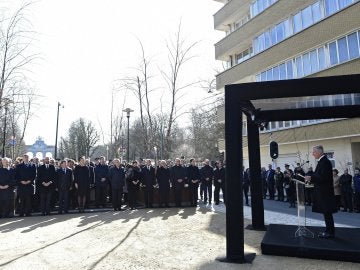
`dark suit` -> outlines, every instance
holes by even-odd
[[[176,165],[172,167],[171,171],[171,175],[172,185],[174,189],[175,193],[175,200],[176,206],[180,207],[181,206],[182,198],[182,192],[184,187],[185,179],[185,172],[184,167],[183,167],[180,165]],[[180,180],[180,179],[182,179],[181,183]]]
[[[188,176],[190,188],[190,204],[191,206],[195,206],[197,205],[198,195],[198,189],[201,177],[200,176],[200,172],[198,167],[196,166],[190,165],[187,169]]]
[[[112,198],[112,202],[114,210],[121,210],[121,204],[123,189],[125,185],[125,173],[123,168],[114,166],[109,169],[109,180],[111,184]]]
[[[14,169],[10,168],[0,168],[0,186],[7,187],[6,189],[0,189],[0,218],[3,217],[7,218],[11,216],[12,215],[10,212],[12,207],[11,206],[13,202],[13,188],[15,184],[15,173]]]
[[[97,207],[101,205],[105,208],[106,202],[107,191],[108,183],[108,179],[109,169],[107,165],[103,164],[99,164],[94,167],[95,178],[95,193],[96,205]]]
[[[170,182],[170,169],[162,167],[159,167],[156,172],[156,176],[157,182],[159,186],[160,200],[160,202],[159,206],[161,207],[165,205],[167,207],[169,206],[169,202]]]
[[[73,180],[73,171],[69,168],[64,169],[60,167],[57,171],[56,176],[56,183],[55,185],[58,190],[59,196],[59,213],[62,213],[62,211],[68,212],[69,196],[69,195]]]
[[[269,199],[272,200],[274,199],[275,195],[275,178],[274,180],[275,170],[273,169],[269,169],[266,173],[266,181],[269,194]]]
[[[212,200],[212,183],[214,174],[214,170],[213,169],[210,165],[205,165],[205,166],[201,168],[200,172],[201,176],[201,179],[204,191],[204,203],[207,203],[208,199],[210,204]]]
[[[55,187],[55,180],[56,176],[55,167],[52,165],[47,164],[47,166],[44,164],[38,168],[37,183],[38,188],[39,186],[40,196],[40,204],[41,212],[44,214],[50,214],[50,208],[51,198],[53,191]],[[44,186],[44,184],[49,184],[48,186]]]
[[[335,234],[334,222],[332,214],[333,213],[337,212],[336,200],[335,199],[333,184],[332,165],[326,156],[322,156],[319,160],[313,175],[311,177],[311,181],[314,185],[314,198],[312,210],[313,212],[322,213],[324,214],[324,216],[326,227],[326,232],[330,234]]]
[[[144,189],[144,193],[145,207],[153,207],[152,205],[153,201],[153,197],[154,185],[156,184],[155,171],[154,167],[150,166],[143,166],[141,170],[142,174],[142,183],[145,187]]]
[[[20,200],[19,207],[19,212],[20,216],[23,216],[24,214],[28,216],[31,214],[31,200],[34,193],[34,183],[36,176],[36,166],[30,163],[24,164],[26,163],[20,163],[16,168],[16,181],[18,185],[18,195]],[[23,181],[31,181],[27,184],[20,183]]]
[[[218,205],[220,201],[220,190],[221,188],[223,195],[224,200],[225,198],[225,168],[221,167],[223,168],[216,168],[214,171],[214,184],[215,188],[214,193],[214,200],[216,205]]]

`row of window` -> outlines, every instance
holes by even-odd
[[[294,15],[281,22],[255,38],[253,41],[254,53],[258,53],[274,45],[304,29],[331,15],[336,12],[337,12],[353,3],[354,3],[360,0],[320,0],[303,9]]]
[[[262,81],[281,80],[299,78],[309,75],[353,59],[360,57],[360,31],[356,31],[327,44],[289,60],[256,75],[256,81]]]
[[[250,6],[250,10],[251,18],[255,17],[257,15],[262,12],[276,2],[278,0],[257,0],[253,2],[252,2]]]

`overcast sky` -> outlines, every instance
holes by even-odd
[[[55,144],[55,134],[57,101],[65,105],[60,111],[59,136],[65,136],[70,123],[80,117],[92,120],[98,127],[100,122],[105,134],[109,134],[111,93],[115,81],[127,74],[134,74],[132,68],[137,67],[140,60],[141,52],[137,38],[142,41],[147,56],[152,59],[152,76],[151,87],[159,88],[153,97],[152,111],[156,112],[159,108],[159,98],[164,90],[164,82],[158,71],[159,67],[166,67],[166,40],[173,38],[181,19],[182,22],[182,32],[189,44],[197,41],[201,41],[192,54],[197,56],[185,68],[182,79],[184,83],[203,78],[211,78],[215,75],[214,44],[224,35],[213,29],[213,14],[223,6],[214,0],[133,0],[129,1],[119,0],[40,0],[32,5],[30,19],[37,34],[34,44],[41,57],[32,68],[34,84],[38,94],[42,96],[41,105],[29,124],[25,139],[27,144],[32,144],[38,136],[42,136],[47,144]],[[188,95],[183,101],[195,105],[208,96],[206,91],[195,87],[187,89]],[[129,92],[125,105],[134,109],[134,116],[139,110],[136,101]],[[118,94],[117,101],[121,104],[124,98],[123,94]],[[183,118],[181,124],[186,124],[187,119]]]

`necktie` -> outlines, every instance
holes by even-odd
[[[49,167],[48,163],[47,165],[46,163],[46,169],[50,168]]]

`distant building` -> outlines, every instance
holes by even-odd
[[[216,84],[217,90],[224,90],[225,85],[239,83],[294,79],[308,77],[316,77],[360,73],[360,0],[306,0],[300,1],[278,0],[216,0],[225,4],[214,16],[214,28],[223,32],[227,35],[215,44],[215,59],[226,62],[226,70],[218,74],[216,78]],[[312,145],[323,144],[326,152],[335,167],[341,170],[347,168],[351,170],[356,166],[360,166],[360,119],[334,119],[326,120],[282,121],[269,123],[268,128],[260,133],[261,154],[261,160],[263,167],[270,163],[283,168],[285,162],[294,165],[299,162],[315,166],[315,161],[312,156]],[[302,102],[296,105],[303,108],[311,105],[322,106],[352,104],[360,104],[360,94],[350,94],[331,97],[310,97],[306,102]],[[269,155],[269,143],[272,139],[279,143],[279,159],[272,161]],[[224,122],[224,108],[220,107],[218,111],[218,121]],[[247,145],[246,128],[246,122],[243,122],[244,139],[244,145]],[[222,138],[219,142],[219,151],[224,151],[225,144]],[[247,163],[247,152],[244,148],[244,162]]]
[[[34,144],[32,145],[26,145],[26,152],[29,156],[30,157],[37,157],[40,159],[41,159],[47,156],[48,157],[53,157],[53,154],[55,150],[55,146],[51,145],[46,145],[44,141],[41,137],[38,137]]]

